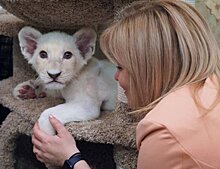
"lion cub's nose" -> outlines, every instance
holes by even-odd
[[[54,80],[58,79],[56,78],[60,76],[61,72],[52,74],[52,73],[47,72],[47,73],[49,76],[50,77]]]

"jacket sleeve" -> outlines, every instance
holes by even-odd
[[[178,142],[169,131],[166,127],[160,124],[149,121],[145,119],[138,124],[136,133],[137,135],[137,146],[139,150],[138,160],[137,167],[139,169],[174,169],[172,168],[178,169],[182,169],[182,160],[185,153],[183,153],[183,149],[182,148]]]

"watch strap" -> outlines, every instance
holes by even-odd
[[[78,162],[82,160],[84,160],[84,159],[81,154],[80,152],[73,154],[67,161],[66,159],[62,168],[63,169],[73,169],[74,165]]]

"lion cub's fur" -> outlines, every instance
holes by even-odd
[[[33,89],[36,95],[42,91],[49,95],[54,92],[57,97],[61,97],[65,99],[65,103],[50,108],[43,111],[39,119],[40,128],[50,134],[54,134],[54,131],[48,120],[48,116],[52,114],[63,123],[66,123],[72,121],[81,121],[94,119],[100,116],[100,109],[107,110],[113,110],[115,106],[116,83],[113,78],[114,72],[114,67],[109,61],[100,61],[91,56],[95,53],[96,35],[94,30],[88,28],[84,28],[76,32],[73,36],[60,32],[52,32],[45,34],[40,33],[38,30],[30,27],[25,27],[19,31],[19,39],[21,51],[24,56],[36,71],[39,76],[34,80],[30,80],[17,85],[13,92],[14,96],[20,99],[19,97],[22,86],[27,85]]]

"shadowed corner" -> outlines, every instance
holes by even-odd
[[[9,77],[12,76],[13,73],[12,52],[13,38],[7,36],[1,35],[0,36],[0,81]],[[1,103],[0,106],[0,126],[10,112],[10,110],[2,105]],[[0,7],[0,15],[2,9],[0,5]]]
[[[116,166],[113,157],[113,146],[109,144],[93,143],[88,142],[84,141],[76,141],[78,147],[82,154],[85,159],[93,169],[116,169]],[[33,146],[31,142],[31,137],[24,134],[19,134],[21,135],[18,135],[15,141],[16,143],[16,147],[14,151],[14,158],[16,162],[14,168],[17,169],[46,169],[45,165],[37,160],[33,152],[32,153]]]

